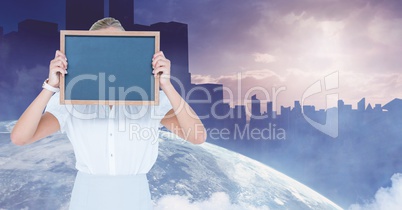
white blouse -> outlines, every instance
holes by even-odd
[[[157,158],[158,152],[158,138],[161,119],[172,107],[167,97],[163,91],[160,91],[159,96],[160,103],[158,106],[140,105],[114,106],[111,110],[108,105],[60,105],[59,100],[59,93],[54,94],[48,103],[45,111],[54,115],[57,119],[60,125],[60,129],[62,133],[66,133],[73,146],[76,159],[76,169],[90,174],[124,175],[133,174],[144,174],[148,172],[154,164]]]

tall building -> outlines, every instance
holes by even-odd
[[[93,23],[100,19],[104,18],[104,0],[66,0],[66,30],[89,30]],[[114,0],[109,0],[112,1]]]
[[[269,118],[273,118],[273,104],[270,100],[268,103],[267,101],[267,113]]]
[[[230,110],[229,104],[223,103],[223,84],[192,84],[192,88],[190,90],[186,95],[185,98],[190,105],[198,115],[204,124],[208,127],[220,127],[224,126],[221,121],[216,119],[222,119],[222,117],[226,115]]]
[[[0,38],[4,37],[3,36],[4,31],[3,33],[3,27],[0,27]]]
[[[109,16],[115,18],[120,21],[123,27],[129,29],[131,28],[134,23],[134,0],[109,0]]]
[[[171,61],[171,79],[173,86],[177,89],[179,93],[187,93],[192,86],[191,83],[191,74],[189,73],[188,36],[188,28],[187,24],[175,22],[162,22],[153,24],[149,26],[134,24],[134,0],[109,0],[109,5],[105,8],[109,9],[109,16],[118,19],[126,30],[147,31],[160,31],[160,48]],[[66,30],[88,30],[94,22],[104,17],[104,0],[89,0],[85,1],[79,0],[66,0]]]
[[[18,33],[26,35],[35,36],[48,36],[56,34],[58,34],[58,24],[50,22],[35,20],[31,19],[27,19],[18,23]]]
[[[339,110],[343,110],[345,104],[343,100],[339,99],[337,105],[337,106]]]
[[[368,112],[373,111],[373,108],[370,103],[367,105],[366,111],[370,111]]]
[[[294,101],[294,107],[292,111],[293,113],[297,114],[301,114],[301,106],[300,101]]]
[[[162,22],[151,25],[150,30],[160,31],[160,48],[164,53],[171,61],[171,70],[172,68],[171,77],[172,83],[176,89],[181,91],[183,86],[185,92],[187,92],[191,86],[191,75],[189,72],[188,33],[188,28],[187,24],[180,23],[176,22],[170,22],[166,23]]]
[[[287,107],[281,106],[281,117],[285,117],[288,118],[290,114],[291,110],[291,107]],[[307,111],[306,106],[304,106],[304,107]]]
[[[199,84],[195,85],[191,88],[191,92],[188,93],[187,97],[191,100],[198,103],[203,103],[204,106],[208,104],[212,104],[219,101],[223,102],[223,85],[221,84],[203,83],[205,84]]]
[[[392,115],[400,117],[402,114],[402,99],[396,98],[394,99],[383,106],[382,108],[386,110],[390,113],[392,113]]]
[[[251,112],[252,116],[261,116],[261,110],[260,101],[261,100],[257,99],[256,95],[253,95],[251,98]]]
[[[258,100],[256,95],[255,93],[252,97],[251,95],[251,116],[249,116],[249,124],[251,128],[257,128],[263,125],[263,123],[262,119],[267,118],[264,114],[263,116],[261,112],[261,106],[259,98]],[[247,114],[249,114],[248,112]]]
[[[372,109],[375,111],[381,112],[382,110],[381,104],[375,104],[374,108]]]
[[[234,117],[233,122],[239,126],[244,126],[246,123],[247,118],[246,113],[246,109],[245,105],[235,105],[233,111],[233,115]]]
[[[365,98],[362,98],[358,103],[358,111],[362,111],[361,112],[365,111],[366,106],[365,102]]]
[[[315,106],[311,105],[304,105],[303,108],[303,113],[308,116],[310,116],[314,115],[315,111],[316,113],[315,108]]]

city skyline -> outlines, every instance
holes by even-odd
[[[158,22],[182,22],[189,25],[189,64],[193,83],[220,83],[235,90],[237,79],[236,74],[242,72],[242,80],[246,89],[258,85],[268,90],[274,87],[286,87],[283,97],[279,99],[284,106],[290,106],[302,96],[302,91],[317,80],[334,71],[339,71],[339,95],[346,103],[355,104],[364,96],[370,104],[384,103],[402,95],[399,81],[402,77],[400,71],[401,62],[398,58],[401,53],[399,36],[402,32],[401,23],[401,15],[397,12],[402,6],[401,2],[393,0],[378,2],[358,0],[354,1],[325,2],[315,1],[293,3],[274,0],[266,1],[255,1],[252,5],[240,1],[230,2],[225,0],[219,3],[207,2],[190,3],[177,0],[154,2],[136,0],[133,21],[138,24],[149,25]],[[64,29],[64,18],[63,3],[52,2],[48,0],[41,0],[35,3],[14,1],[1,9],[0,22],[5,34],[15,29],[17,23],[27,18],[56,22]],[[322,99],[318,98],[312,102],[318,107],[325,107]],[[41,13],[45,5],[51,7],[52,11]],[[25,11],[27,4],[31,11]]]
[[[33,28],[30,24],[34,23],[37,24],[35,27],[42,25],[52,29],[51,33],[54,33],[59,26],[55,23],[50,22],[28,19],[22,21],[18,23],[19,27],[16,32],[27,33],[31,33],[35,31],[40,31],[44,29],[36,30],[39,28]],[[225,103],[229,104],[230,108],[234,109],[236,105],[237,106],[248,106],[248,117],[252,113],[251,106],[246,105],[252,103],[252,97],[258,97],[255,93],[254,95],[249,94],[251,97],[242,101],[247,102],[245,103],[237,104],[235,100],[230,101]],[[275,105],[272,109],[273,111],[277,111],[278,114],[280,114],[280,110],[284,108],[289,108],[291,109],[295,107],[294,102],[299,102],[299,100],[294,100],[293,103],[292,105],[277,104],[276,108],[275,110]],[[359,101],[354,103],[345,104],[343,99],[339,99],[348,109],[352,110],[356,110],[361,109],[358,105]],[[272,100],[264,100],[258,99],[261,103],[261,108],[260,106],[261,113],[268,112],[267,105],[265,104],[272,102]],[[376,107],[381,106],[381,107],[399,98],[395,98],[387,101],[383,104],[377,104],[367,103],[366,108],[370,109]],[[210,83],[201,83],[197,84],[192,84],[201,86],[206,85],[213,85],[215,88],[224,89],[224,84]],[[309,107],[313,106],[315,111],[325,110],[328,108],[333,108],[335,107],[318,108],[313,104],[308,103],[304,106]],[[151,26],[137,25],[139,26],[133,25],[133,27],[143,27],[146,29],[163,24],[169,24],[167,23],[155,23]],[[4,34],[3,29],[0,25],[0,37],[6,36],[13,33]],[[223,98],[219,97],[217,100],[227,101],[223,94]],[[360,99],[367,99],[364,96]],[[184,24],[182,23],[176,23],[179,24]],[[192,73],[186,72],[190,74]]]

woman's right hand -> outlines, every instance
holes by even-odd
[[[59,86],[60,81],[59,79],[59,75],[61,75],[64,77],[65,74],[67,74],[67,65],[68,67],[67,59],[64,53],[58,50],[57,50],[55,54],[55,58],[52,60],[51,61],[49,67],[49,77],[48,84],[54,87],[58,88]]]

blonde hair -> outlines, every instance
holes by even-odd
[[[96,22],[91,26],[90,31],[98,30],[103,29],[105,29],[111,27],[117,28],[123,30],[121,31],[125,31],[125,30],[121,24],[117,19],[111,17],[107,17],[102,19],[101,19]]]

